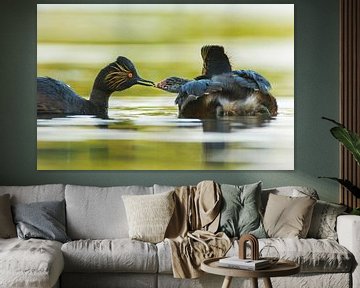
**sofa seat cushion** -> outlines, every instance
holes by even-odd
[[[44,287],[50,287],[54,286],[63,270],[64,264],[64,260],[61,251],[61,243],[55,241],[35,239],[24,240],[16,238],[9,239],[0,239],[0,287],[29,287],[27,288],[35,287],[39,288]]]
[[[326,239],[318,239],[278,238],[269,238],[265,239],[259,239],[259,248],[260,250],[266,245],[274,246],[280,254],[280,258],[294,261],[300,265],[302,273],[323,273],[332,272],[336,273],[345,272],[345,273],[350,272],[354,264],[353,255],[344,247],[334,240]],[[166,241],[157,244],[159,264],[159,273],[166,274],[172,273],[171,258],[171,249]],[[233,256],[238,255],[238,243],[236,240],[227,254],[227,256]],[[250,257],[250,249],[248,253]]]
[[[133,240],[126,238],[120,239],[88,240],[80,240],[68,242],[63,245],[61,249],[63,253],[65,262],[65,272],[122,272],[145,273],[156,273],[158,267],[156,246],[150,243]]]
[[[159,267],[158,272],[161,274],[172,274],[171,251],[171,249],[169,241],[163,241],[156,244],[158,253],[158,259]]]
[[[281,259],[285,259],[293,261],[300,265],[302,273],[308,273],[346,272],[350,272],[354,264],[354,259],[352,254],[343,246],[342,246],[336,241],[328,239],[317,239],[309,238],[305,239],[293,238],[269,238],[265,239],[259,239],[259,248],[260,250],[266,245],[275,247],[278,252]],[[232,249],[228,252],[228,256],[236,255],[238,248],[237,243],[234,243]]]
[[[281,258],[294,261],[301,265],[301,272],[308,272],[350,272],[353,266],[354,260],[353,255],[343,246],[342,246],[336,241],[328,239],[314,239],[310,238],[306,239],[295,239],[283,238],[285,239],[276,238],[274,239],[264,239],[264,245],[270,245],[275,247],[278,251]]]

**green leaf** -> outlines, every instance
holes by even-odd
[[[351,212],[350,214],[352,215],[356,215],[360,216],[360,208],[354,208]]]
[[[358,163],[360,166],[360,136],[355,133],[345,128],[346,127],[336,126],[338,127],[334,127],[330,130],[333,136],[343,144],[353,155],[355,159]]]
[[[321,178],[325,178],[333,180],[338,182],[339,183],[351,192],[356,198],[360,198],[360,188],[354,185],[351,181],[343,179],[341,179],[334,177],[318,177]]]
[[[331,128],[331,134],[347,148],[352,154],[359,165],[360,165],[360,136],[354,132],[348,130],[345,126],[340,123],[339,123],[334,120],[324,117],[322,117],[322,118],[331,122],[337,125],[336,127]]]

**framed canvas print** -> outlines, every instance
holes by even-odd
[[[216,4],[210,5],[190,4],[58,4],[37,4],[37,170],[294,170],[294,4]]]

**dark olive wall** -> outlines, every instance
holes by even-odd
[[[262,179],[265,187],[284,185],[308,185],[316,188],[320,194],[322,199],[334,201],[338,201],[338,185],[327,180],[317,179],[319,175],[338,176],[338,145],[331,137],[329,131],[330,125],[320,118],[326,116],[338,119],[338,76],[339,72],[338,23],[338,0],[258,1],[236,1],[227,3],[295,3],[295,157],[295,171],[140,171],[81,171],[77,172],[61,171],[36,171],[36,129],[35,96],[36,86],[35,82],[36,72],[36,2],[32,0],[23,1],[3,0],[1,7],[0,28],[1,41],[0,48],[0,85],[0,185],[23,185],[43,183],[67,183],[104,186],[115,185],[129,185],[133,184],[150,185],[154,183],[179,185],[184,184],[192,184],[204,179],[213,179],[221,183],[243,184]],[[191,3],[211,3],[208,1],[191,1]],[[59,3],[59,1],[44,1],[38,3]],[[96,2],[88,0],[77,3],[89,3]],[[60,3],[72,3],[67,0]],[[119,0],[110,3],[121,3]],[[167,1],[157,2],[153,3],[166,3]]]

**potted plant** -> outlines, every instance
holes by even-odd
[[[321,118],[325,119],[337,125],[330,129],[331,135],[339,141],[350,151],[358,165],[360,165],[360,136],[354,132],[349,130],[342,124],[335,121],[335,120],[324,117]],[[319,177],[322,178],[327,178],[338,182],[353,194],[356,198],[360,198],[360,188],[347,179],[342,179],[334,177]],[[360,215],[360,207],[358,207],[353,209],[352,214]]]

